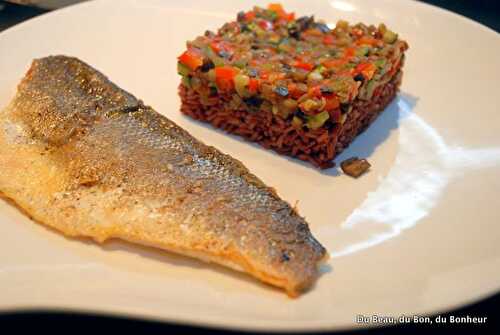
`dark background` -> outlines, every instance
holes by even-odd
[[[5,329],[16,329],[16,332],[35,328],[43,333],[56,330],[68,332],[81,331],[95,332],[97,330],[109,329],[116,333],[126,331],[151,334],[179,334],[183,333],[198,334],[207,334],[211,333],[224,334],[245,334],[240,332],[223,331],[219,329],[199,328],[156,322],[151,322],[139,320],[74,313],[67,313],[43,311],[8,313],[0,314],[0,328]],[[474,333],[499,333],[500,327],[500,293],[474,304],[443,314],[447,316],[468,316],[487,317],[486,325],[474,324],[419,325],[411,324],[358,331],[338,332],[334,334],[359,334],[363,335],[378,334],[390,334],[443,333],[454,333],[461,330],[466,330]],[[421,1],[445,8],[473,19],[495,30],[500,33],[500,0],[421,0]],[[20,22],[48,11],[43,9],[11,4],[0,0],[0,27],[0,31]],[[1,291],[9,288],[0,287],[0,300],[1,298]]]

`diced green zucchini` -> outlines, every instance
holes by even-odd
[[[239,96],[244,97],[248,96],[248,93],[247,86],[250,80],[250,79],[247,75],[241,74],[237,74],[234,78],[235,89]]]
[[[383,33],[383,38],[384,42],[391,44],[395,42],[397,40],[398,36],[398,35],[390,30],[386,30],[384,34]]]
[[[183,64],[179,62],[177,64],[177,70],[178,74],[182,75],[183,76],[187,76],[189,75],[191,71],[188,67]]]
[[[187,88],[191,88],[190,78],[187,76],[182,76],[182,80],[181,80],[183,85]]]
[[[381,23],[380,23],[378,27],[378,31],[383,35],[387,30],[387,28],[385,24]]]
[[[359,98],[363,100],[370,100],[377,86],[378,81],[371,79],[373,80],[368,81],[368,82],[361,93],[360,92]]]
[[[216,67],[225,65],[224,60],[220,57],[209,47],[205,47],[203,50],[204,52],[207,56],[214,64]]]
[[[260,67],[265,71],[273,71],[274,67],[274,64],[270,63],[265,63]]]
[[[356,56],[367,56],[369,54],[370,48],[366,46],[365,46],[358,48],[355,53]]]
[[[248,23],[248,28],[255,33],[259,37],[264,36],[266,33],[267,32],[253,22],[252,21],[249,25]]]
[[[253,22],[252,22],[247,25],[249,29],[253,31],[257,28],[259,27]]]
[[[274,21],[277,19],[278,15],[275,11],[271,10],[266,10],[265,13],[266,16],[269,20]]]
[[[321,74],[326,70],[326,67],[322,65],[320,65],[316,67],[313,71],[318,73]]]
[[[371,98],[377,85],[377,82],[374,80],[370,80],[367,87],[368,99],[372,99]]]
[[[377,67],[381,69],[382,67],[383,69],[386,63],[386,59],[379,59],[374,62],[374,63]]]
[[[216,74],[214,69],[212,69],[208,71],[207,76],[210,81],[214,83],[215,83],[216,79]]]
[[[311,129],[317,129],[323,126],[323,125],[329,118],[329,113],[326,111],[325,111],[313,116],[307,116],[307,126]]]
[[[246,68],[247,64],[248,63],[246,59],[240,59],[236,61],[233,64],[233,66],[237,67],[241,69],[242,69]]]

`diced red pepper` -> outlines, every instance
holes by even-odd
[[[245,14],[244,16],[246,21],[252,21],[255,17],[255,12],[251,11],[250,11],[246,13]]]
[[[356,72],[360,73],[364,70],[368,68],[370,65],[370,63],[361,63],[357,65],[355,69]]]
[[[195,51],[192,49],[188,49],[188,50],[178,57],[179,62],[188,67],[192,70],[194,71],[195,70],[203,64],[203,58],[200,53]]]
[[[215,53],[219,54],[219,52],[223,51],[227,52],[231,52],[232,50],[231,46],[224,42],[215,42],[215,41],[210,43],[210,46]]]
[[[221,50],[221,45],[219,43],[215,42],[211,42],[210,45],[210,46],[214,52],[218,54],[222,49]]]
[[[271,3],[268,5],[268,9],[274,11],[278,13],[281,12],[285,11],[284,10],[281,4],[279,3]]]
[[[313,64],[308,63],[300,61],[296,61],[293,65],[295,67],[303,69],[307,71],[311,71],[314,67]]]
[[[234,68],[230,66],[222,66],[220,67],[216,67],[215,70],[216,79],[216,83],[219,89],[223,90],[221,91],[226,91],[231,90],[234,86],[234,78],[238,71]]]
[[[259,73],[260,78],[264,80],[267,80],[269,77],[269,72],[263,70],[262,69]]]
[[[372,79],[374,75],[376,70],[376,66],[374,64],[370,63],[360,63],[355,69],[354,73],[356,74],[360,73],[364,75],[363,76],[369,80]]]
[[[375,46],[379,44],[380,42],[380,40],[378,40],[372,37],[366,36],[364,36],[362,37],[356,41],[356,44],[359,45],[366,45]]]
[[[356,49],[352,47],[348,48],[347,47],[344,51],[344,57],[347,58],[353,57],[355,55]]]
[[[336,108],[337,110],[340,105],[339,99],[335,96],[327,96],[329,97],[325,97],[326,101],[325,109],[328,111],[335,110]]]
[[[308,90],[308,94],[312,97],[321,97],[322,95],[320,86],[313,86]]]
[[[303,94],[297,90],[297,84],[293,83],[289,83],[287,86],[289,94],[291,97],[296,98],[300,97]]]
[[[256,93],[258,89],[259,85],[259,80],[254,78],[250,78],[248,85],[248,90],[249,88],[250,93]]]
[[[268,5],[268,10],[274,11],[277,15],[279,19],[283,19],[287,21],[290,21],[294,20],[295,17],[295,13],[286,13],[281,4],[277,3],[272,3]]]
[[[273,29],[273,25],[270,21],[264,20],[260,20],[258,23],[259,26],[263,29],[267,31],[271,30]]]
[[[334,38],[333,36],[328,34],[323,37],[323,42],[324,44],[329,45],[333,44],[335,39]]]
[[[289,13],[287,13],[284,15],[284,19],[290,22],[291,20],[292,22],[295,18],[295,13],[293,12]]]

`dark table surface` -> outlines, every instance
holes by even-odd
[[[116,333],[124,331],[153,334],[178,334],[182,333],[199,334],[215,333],[220,334],[242,334],[244,333],[215,329],[201,328],[132,319],[91,315],[79,313],[65,313],[49,311],[32,311],[28,312],[4,313],[0,315],[0,325],[4,330],[13,327],[18,331],[35,327],[40,331],[49,330],[65,330],[94,331],[104,329],[111,329]],[[408,324],[360,331],[336,332],[334,334],[399,334],[403,332],[407,334],[436,332],[445,333],[466,329],[475,333],[499,333],[500,325],[500,293],[473,304],[442,314],[444,316],[454,316],[487,317],[486,324],[435,325]],[[473,19],[495,30],[500,33],[500,0],[423,0],[421,1],[445,8]],[[0,32],[15,24],[46,12],[44,9],[15,5],[0,0]],[[7,288],[1,287],[0,292],[0,300],[2,290]]]

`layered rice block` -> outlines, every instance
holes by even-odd
[[[178,57],[178,73],[183,77],[179,89],[182,113],[262,145],[279,153],[307,161],[320,168],[332,167],[334,158],[348,146],[358,134],[367,128],[394,98],[401,83],[403,63],[408,44],[383,24],[368,26],[362,23],[353,24],[340,20],[334,25],[315,20],[312,15],[295,18],[295,14],[287,12],[278,4],[272,4],[265,8],[255,7],[250,11],[238,13],[236,20],[223,25],[216,33],[209,31],[187,43],[187,50]]]

